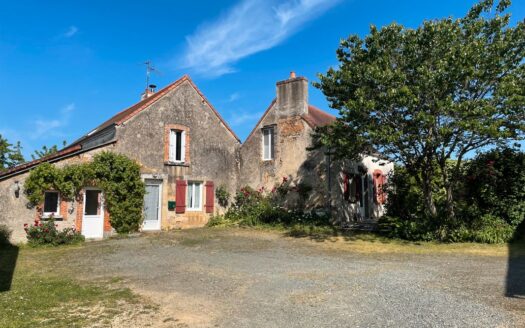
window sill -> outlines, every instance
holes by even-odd
[[[189,167],[190,165],[189,163],[185,162],[173,162],[168,161],[164,162],[164,165],[169,166],[174,166]]]
[[[40,219],[42,221],[47,221],[53,219],[55,221],[62,221],[64,220],[62,216],[58,215],[60,216],[43,215]]]

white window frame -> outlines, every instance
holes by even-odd
[[[188,211],[202,211],[203,205],[203,183],[200,181],[188,181],[187,183],[186,200],[187,198],[186,209]],[[199,207],[195,207],[195,204],[190,204],[190,201],[195,199],[195,191],[198,189],[194,187],[190,188],[190,185],[194,185],[192,186],[198,185],[199,187],[199,192],[200,198],[199,203]],[[191,198],[187,196],[189,196],[190,189],[193,194]]]
[[[176,163],[185,163],[186,143],[186,131],[177,129],[171,129],[169,133],[169,162]],[[180,160],[176,160],[177,142],[177,132],[181,132],[180,136],[181,140],[180,144],[181,146],[180,152],[181,150],[181,156]]]
[[[271,127],[264,127],[262,130],[262,158],[265,162],[266,161],[274,160],[274,128],[270,126]],[[266,135],[270,136],[268,137],[269,143],[268,156],[266,156],[265,151],[265,137]],[[270,132],[267,134],[265,133]]]
[[[58,191],[54,191],[50,190],[51,191],[45,191],[44,194],[44,201],[42,209],[43,213],[42,214],[44,218],[48,218],[52,216],[55,217],[59,217],[60,215],[60,207],[61,199],[60,194]],[[57,211],[55,212],[45,212],[45,194],[47,194],[48,193],[56,193],[57,195]]]

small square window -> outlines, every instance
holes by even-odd
[[[274,158],[274,128],[272,127],[266,127],[262,129],[263,139],[263,160],[273,160]]]
[[[60,197],[58,192],[53,191],[49,191],[44,193],[44,204],[43,215],[47,217],[52,216],[58,216],[60,213],[60,207],[59,205],[60,201]]]

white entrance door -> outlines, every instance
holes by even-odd
[[[104,210],[102,196],[102,191],[98,189],[90,188],[86,188],[84,194],[84,206],[83,211],[82,230],[82,234],[87,238],[103,238],[104,226]]]
[[[147,179],[145,182],[146,186],[146,193],[144,197],[144,221],[143,230],[160,230],[161,226],[161,206],[162,184],[162,180],[151,180]]]

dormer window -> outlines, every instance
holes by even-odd
[[[171,129],[169,137],[169,161],[175,163],[185,163],[186,143],[186,132],[182,130]]]
[[[263,160],[273,160],[274,158],[274,128],[272,127],[266,127],[262,129],[263,139]]]

